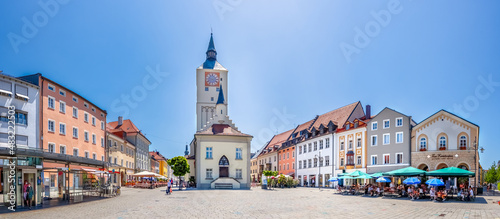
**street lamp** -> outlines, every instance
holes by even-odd
[[[319,151],[319,155],[315,155],[315,158],[319,159],[318,160],[318,181],[317,179],[318,183],[318,186],[319,190],[321,189],[320,184],[321,182],[319,180],[321,174],[320,171],[321,167],[320,169],[321,165],[319,164],[322,164],[321,159],[321,151]],[[323,177],[322,180],[324,180]]]
[[[478,151],[477,141],[476,137],[475,137],[472,149],[473,149],[475,153],[474,156],[475,173],[474,180],[474,188],[477,189],[477,178],[478,172],[477,174],[478,166],[479,166],[477,161]],[[481,152],[485,151],[483,150],[485,149],[481,147]],[[471,149],[469,146],[469,153]],[[477,190],[476,191],[477,193]]]

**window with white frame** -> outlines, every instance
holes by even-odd
[[[87,108],[88,108],[88,103],[84,102],[84,107]]]
[[[77,127],[73,127],[73,136],[74,138],[78,138],[78,128]]]
[[[90,109],[94,112],[96,112],[96,109],[93,107]]]
[[[403,153],[396,153],[396,164],[402,164],[403,162]]]
[[[66,146],[62,145],[60,145],[60,154],[66,154]]]
[[[330,164],[330,157],[329,156],[325,156],[325,166],[329,166]]]
[[[353,141],[351,140],[349,140],[348,147],[348,149],[352,149],[353,145]]]
[[[59,111],[64,114],[65,114],[66,110],[66,103],[62,101],[58,101],[60,102],[60,106]]]
[[[372,130],[377,130],[378,128],[378,122],[373,122],[372,125]]]
[[[212,159],[212,147],[206,147],[206,159]]]
[[[85,158],[89,158],[89,152],[87,151],[86,150],[84,154]]]
[[[426,150],[427,148],[427,142],[426,138],[421,138],[420,141],[420,149],[422,150]]]
[[[357,141],[357,146],[359,149],[362,145],[362,143],[361,138],[358,138]]]
[[[92,159],[96,160],[96,153],[93,153],[92,155]]]
[[[86,131],[84,131],[84,140],[88,142],[89,140],[89,133]]]
[[[53,120],[48,120],[48,131],[51,132],[55,132],[55,121]]]
[[[318,159],[316,158],[314,158],[314,159],[313,163],[314,161],[313,166],[316,167],[318,166]]]
[[[65,91],[60,89],[59,92],[60,95],[62,96],[66,96],[66,92]]]
[[[307,153],[307,145],[304,145],[303,148],[303,153]]]
[[[212,172],[213,174],[213,169],[211,168],[207,168],[206,171],[206,178],[208,179],[212,179],[213,177]]]
[[[55,144],[53,143],[48,143],[48,147],[49,153],[55,153]]]
[[[66,135],[66,125],[64,123],[60,123],[60,128],[59,126],[60,130],[59,129],[60,134],[65,135]]]
[[[78,108],[77,107],[73,107],[73,116],[74,118],[78,118]]]
[[[105,161],[104,156],[103,154],[101,157],[101,161]]]
[[[361,165],[362,164],[362,160],[361,156],[357,156],[357,165]]]
[[[340,158],[340,166],[344,166],[344,158]]]
[[[308,145],[308,152],[311,152],[312,150],[312,145],[310,142]]]
[[[329,148],[330,146],[330,141],[329,140],[331,139],[327,138],[325,140],[325,148]]]
[[[105,125],[104,121],[101,121],[101,130],[105,130]]]
[[[402,127],[403,125],[403,119],[401,116],[400,118],[396,118],[396,127]]]
[[[323,140],[319,140],[319,148],[320,150],[323,149]]]
[[[236,148],[236,159],[242,159],[242,148]]]
[[[78,102],[78,98],[74,96],[73,95],[72,100],[77,103]]]
[[[377,165],[377,161],[378,163],[377,159],[377,155],[371,155],[371,165]]]
[[[397,132],[396,135],[396,143],[403,143],[403,132]]]
[[[96,144],[96,135],[94,134],[92,134],[92,144]]]
[[[78,156],[79,155],[79,151],[78,148],[74,148],[73,150],[73,154],[74,156]]]
[[[461,137],[460,135],[459,146],[460,149],[468,147],[467,146],[467,137],[464,135],[462,135]]]
[[[317,142],[316,140],[314,143],[314,150],[315,152],[318,148],[317,145],[318,147]]]
[[[372,135],[371,138],[371,146],[377,146],[377,135]]]
[[[307,161],[305,160],[303,160],[303,169],[306,169],[307,167]]]
[[[299,146],[299,154],[302,154],[302,146]]]
[[[384,120],[383,123],[384,123],[384,127],[383,128],[385,129],[390,128],[390,120]]]
[[[236,169],[236,174],[235,178],[238,179],[242,179],[242,169]]]
[[[340,150],[344,150],[344,142],[343,140],[340,144]]]
[[[84,112],[84,122],[87,122],[88,123],[89,116],[87,112]]]
[[[390,164],[390,156],[391,155],[387,154],[382,155],[384,156],[384,164]]]
[[[312,166],[312,160],[310,159],[308,159],[308,168],[311,168]]]
[[[386,134],[384,134],[383,137],[383,144],[385,145],[390,144],[390,134],[388,133]]]
[[[54,85],[48,84],[48,90],[55,92],[55,90],[56,90]]]
[[[96,119],[93,115],[92,117],[92,125],[95,126],[96,126]]]
[[[105,138],[101,137],[101,147],[104,147],[104,139]]]
[[[50,96],[48,96],[48,107],[52,109],[55,109],[55,98],[54,98]]]
[[[299,165],[298,163],[299,166],[299,169],[302,169],[302,161],[299,161]]]

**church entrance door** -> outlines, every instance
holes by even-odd
[[[229,162],[226,156],[222,156],[219,161],[219,177],[229,177]]]

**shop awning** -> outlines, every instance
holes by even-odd
[[[439,176],[458,177],[474,177],[475,175],[475,173],[467,170],[455,167],[447,167],[449,168],[445,168],[437,170],[432,171],[426,174],[426,175],[431,176]]]

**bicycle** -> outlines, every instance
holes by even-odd
[[[120,190],[120,186],[113,186],[113,191],[112,195],[115,196],[120,196],[121,192]]]

